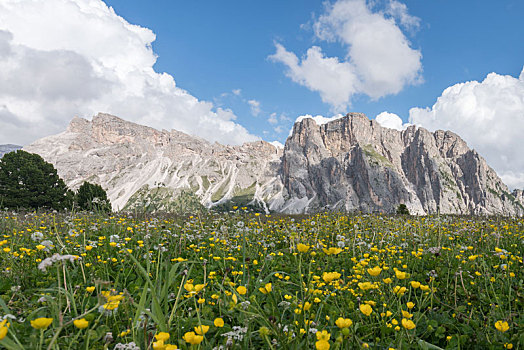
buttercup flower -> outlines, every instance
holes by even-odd
[[[89,323],[85,318],[81,318],[73,321],[74,326],[79,329],[84,329],[88,327]]]
[[[42,317],[30,321],[32,327],[36,329],[47,329],[52,322],[53,320],[53,318],[48,318]]]
[[[500,331],[502,332],[506,332],[509,328],[509,326],[508,322],[500,320],[496,322],[495,323],[495,328]]]
[[[372,307],[370,305],[366,304],[361,304],[359,308],[362,313],[367,316],[369,316],[373,311]]]

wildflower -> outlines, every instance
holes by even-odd
[[[495,328],[501,332],[506,332],[509,328],[508,322],[500,320],[496,322],[495,323]]]
[[[310,246],[300,243],[297,246],[297,250],[302,253],[306,253],[310,248]]]
[[[389,284],[392,283],[392,279],[390,278],[385,278],[387,279],[383,279],[383,281],[385,284]]]
[[[7,319],[5,319],[1,322],[0,323],[0,341],[7,335],[8,329],[10,325],[11,324],[7,323]]]
[[[411,309],[416,305],[412,302],[408,302],[407,305],[408,309]]]
[[[367,271],[371,276],[375,277],[379,275],[383,269],[378,266],[377,266],[371,269],[367,269]]]
[[[317,341],[315,344],[316,349],[319,350],[328,350],[330,347],[329,338],[330,340],[330,333],[329,333],[325,330],[321,332],[319,331],[316,332]]]
[[[351,319],[345,319],[341,317],[339,317],[335,322],[336,325],[340,328],[349,328],[352,324],[353,323]]]
[[[326,253],[328,255],[337,255],[343,251],[343,249],[334,247],[330,247],[329,249],[323,249],[324,253]]]
[[[38,250],[42,250],[46,248],[46,246],[40,244],[36,246],[37,251]]]
[[[412,320],[404,318],[401,321],[402,326],[406,329],[410,330],[415,328],[416,327],[415,323]]]
[[[408,319],[412,318],[413,314],[410,314],[409,312],[402,310],[402,315],[404,318],[408,318]]]
[[[88,327],[89,323],[85,318],[81,318],[83,319],[78,319],[73,321],[74,326],[79,329],[84,329]]]
[[[269,335],[270,334],[270,330],[266,327],[262,326],[261,328],[260,326],[259,333],[260,337],[265,337]]]
[[[243,286],[239,286],[236,290],[240,295],[245,295],[247,292],[247,288]]]
[[[122,331],[119,335],[120,337],[124,337],[130,333],[132,331],[129,329],[125,330],[127,331]]]
[[[170,338],[170,334],[166,332],[160,332],[154,336],[157,341],[166,341]]]
[[[338,280],[341,276],[341,274],[337,272],[328,272],[330,273],[324,272],[322,276],[324,282],[329,283],[333,281],[334,280]]]
[[[95,290],[95,286],[88,286],[90,287],[86,287],[86,291],[89,293],[91,293]]]
[[[195,332],[186,332],[183,337],[183,340],[188,343],[194,345],[200,344],[203,340],[204,337],[201,335],[196,335]]]
[[[207,333],[209,330],[210,326],[202,325],[201,325],[197,327],[194,327],[195,332],[199,335],[203,335]]]
[[[221,318],[217,318],[214,320],[214,324],[216,328],[217,327],[220,328],[224,326],[224,320]]]
[[[36,329],[47,329],[52,322],[53,320],[53,318],[48,318],[42,317],[30,321],[32,327]]]
[[[403,280],[404,279],[407,277],[407,273],[405,272],[403,272],[399,270],[395,270],[395,274],[397,279]]]
[[[262,294],[267,294],[271,292],[272,290],[272,283],[266,283],[264,287],[260,287],[259,290]]]
[[[358,287],[363,290],[365,291],[374,288],[374,285],[372,283],[368,282],[360,282],[359,284],[358,282]]]
[[[362,313],[367,316],[369,316],[373,311],[372,307],[368,304],[361,304],[359,308]]]
[[[410,283],[412,287],[412,288],[416,289],[420,287],[421,283],[420,285],[420,282],[415,281],[411,281]]]

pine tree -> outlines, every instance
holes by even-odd
[[[85,210],[94,210],[98,211],[111,212],[111,205],[109,200],[108,200],[106,191],[99,185],[90,183],[86,181],[80,187],[77,192],[76,197],[79,208]]]
[[[33,209],[44,208],[60,210],[67,207],[71,204],[72,194],[67,188],[63,180],[59,178],[56,170],[53,165],[45,161],[41,156],[20,150],[5,154],[0,160],[0,207]]]

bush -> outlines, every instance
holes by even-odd
[[[92,210],[96,211],[111,212],[111,205],[106,192],[101,186],[97,184],[93,184],[86,181],[82,184],[78,190],[76,195],[77,203],[80,209],[85,210],[91,211]]]
[[[5,154],[0,160],[0,206],[10,208],[21,208],[30,209],[47,208],[59,210],[71,206],[73,195],[67,188],[63,180],[59,178],[56,170],[53,165],[45,161],[41,156],[20,150]]]
[[[410,214],[409,210],[405,204],[400,204],[397,209],[397,214],[400,215],[410,215]]]

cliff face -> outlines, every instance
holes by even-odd
[[[295,124],[292,134],[286,143],[282,160],[282,175],[288,206],[282,209],[293,212],[314,211],[326,209],[335,210],[374,212],[393,212],[400,204],[404,204],[414,213],[433,213],[440,209],[440,213],[522,215],[524,211],[515,194],[511,196],[508,189],[480,155],[469,148],[461,138],[452,132],[437,131],[432,133],[424,129],[413,126],[403,131],[385,128],[362,114],[352,113],[343,118],[318,126],[313,119],[305,119]]]
[[[169,210],[170,202],[179,195],[182,190],[190,192],[199,198],[202,203],[208,207],[234,201],[241,205],[251,202],[263,206],[274,196],[281,191],[276,175],[282,151],[264,141],[248,143],[241,146],[224,146],[216,143],[212,144],[204,140],[176,131],[161,131],[129,122],[107,114],[99,114],[90,121],[79,118],[74,118],[65,132],[39,140],[23,149],[39,154],[46,160],[54,164],[59,174],[71,188],[76,188],[86,181],[97,183],[107,190],[114,209],[133,209],[145,206],[152,206],[157,210]]]
[[[283,150],[263,141],[236,146],[222,146],[176,131],[161,131],[135,124],[107,114],[99,114],[90,121],[74,118],[65,132],[39,140],[23,149],[41,155],[56,166],[60,175],[70,187],[77,188],[84,180],[98,183],[106,189],[115,209],[135,209],[154,204],[156,210],[169,210],[170,203],[183,191],[189,191],[207,207],[233,202],[240,205],[256,204],[267,210],[290,213],[299,213],[332,210],[375,212],[394,212],[399,204],[406,204],[412,213],[432,213],[438,210],[442,213],[523,215],[524,211],[522,192],[515,191],[512,195],[496,174],[476,152],[469,149],[463,140],[453,133],[440,131],[433,133],[413,126],[402,132],[382,127],[362,114],[355,113],[323,125],[317,125],[313,119],[304,119],[296,124]]]

